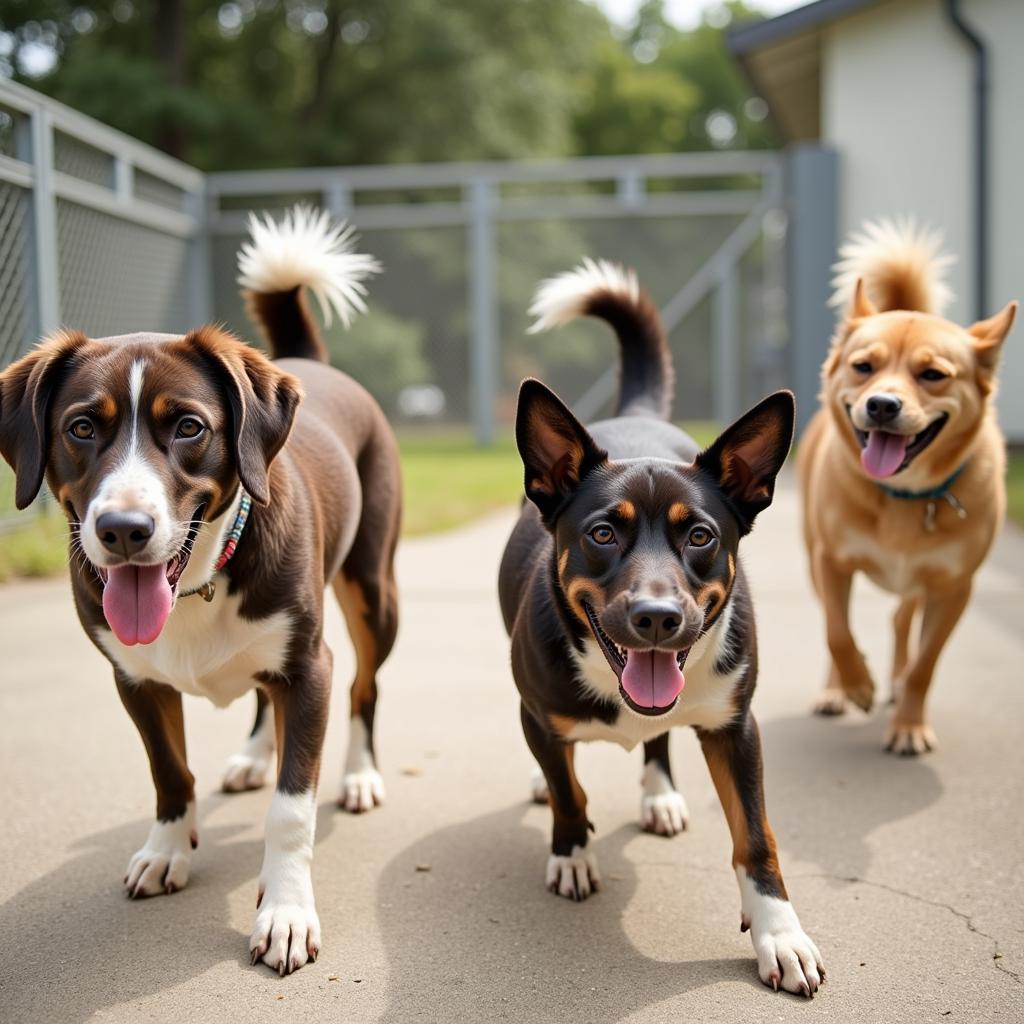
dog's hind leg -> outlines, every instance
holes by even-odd
[[[675,787],[671,772],[669,748],[669,733],[667,732],[644,744],[644,766],[642,778],[641,823],[643,830],[670,837],[685,830],[688,824],[689,814],[685,800]]]
[[[257,789],[264,785],[274,755],[275,745],[275,730],[273,705],[262,689],[256,688],[257,703],[255,719],[249,736],[242,750],[228,759],[222,779],[222,790],[229,793]]]
[[[373,731],[378,692],[377,673],[394,646],[398,625],[398,597],[393,565],[398,529],[399,510],[398,485],[387,473],[389,466],[383,461],[377,464],[377,471],[360,469],[363,480],[364,506],[359,527],[349,555],[333,584],[334,591],[343,611],[356,654],[356,672],[350,693],[350,734],[338,805],[351,813],[366,812],[385,801],[384,785],[376,763]]]
[[[956,589],[925,599],[919,649],[904,673],[902,691],[885,740],[886,749],[900,754],[918,755],[934,749],[936,742],[935,734],[925,720],[924,705],[938,659],[949,637],[966,607],[971,593],[972,584],[969,580]]]
[[[893,616],[894,640],[890,703],[895,704],[901,696],[903,676],[911,655],[910,649],[911,633],[915,615],[920,608],[920,601],[915,598],[904,598],[900,602]]]
[[[553,831],[551,849],[546,868],[545,881],[549,891],[576,901],[585,899],[601,885],[595,856],[587,848],[589,833],[592,828],[586,814],[587,798],[574,773],[574,743],[563,741],[538,722],[526,707],[521,706],[521,720],[525,738],[546,779],[553,816]]]
[[[148,681],[138,682],[115,670],[115,679],[120,698],[139,731],[148,755],[156,794],[156,818],[145,844],[131,858],[124,877],[124,884],[130,896],[136,898],[176,892],[187,884],[193,850],[198,842],[195,819],[194,778],[187,765],[181,693],[168,686]]]

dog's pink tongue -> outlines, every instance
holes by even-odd
[[[125,565],[108,570],[107,580],[103,593],[103,610],[107,622],[122,644],[129,645],[153,643],[160,634],[172,609],[173,597],[164,565],[147,566]]]
[[[870,476],[881,479],[893,475],[902,465],[909,440],[907,436],[889,433],[879,430],[868,431],[868,442],[861,452],[862,466]]]
[[[621,675],[621,684],[634,703],[644,708],[664,708],[672,705],[683,689],[685,680],[674,652],[658,651],[637,651],[629,650],[627,654],[626,664]]]

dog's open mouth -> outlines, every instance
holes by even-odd
[[[179,551],[168,562],[149,565],[130,563],[99,570],[104,586],[102,599],[104,615],[108,624],[121,643],[127,646],[152,643],[158,638],[174,605],[177,584],[189,562],[205,506],[199,506],[192,518],[189,530]]]
[[[861,463],[866,473],[876,479],[885,479],[903,470],[934,440],[948,420],[948,414],[943,414],[915,436],[892,433],[879,429],[863,431],[854,427],[855,433],[861,448]]]
[[[690,648],[678,652],[655,649],[637,650],[624,647],[614,642],[602,628],[595,611],[587,602],[583,606],[593,633],[610,666],[618,678],[620,695],[629,708],[640,715],[657,716],[666,714],[674,708],[685,685],[683,670]]]

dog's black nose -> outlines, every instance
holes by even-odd
[[[146,513],[137,511],[129,512],[118,511],[105,513],[96,518],[96,532],[102,544],[110,551],[128,558],[144,549],[154,532],[155,526],[153,518]]]
[[[880,425],[892,421],[901,412],[902,402],[898,397],[885,393],[877,393],[868,398],[866,405],[868,415],[873,422]]]
[[[635,632],[645,640],[655,644],[665,641],[675,635],[681,627],[683,618],[681,605],[677,601],[669,599],[645,599],[635,602],[630,609],[630,622]]]

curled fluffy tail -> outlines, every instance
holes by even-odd
[[[621,380],[615,415],[650,415],[667,419],[671,410],[674,376],[669,350],[658,310],[647,292],[639,287],[635,272],[606,261],[586,258],[577,269],[543,281],[538,287],[528,313],[536,318],[529,331],[535,333],[583,316],[592,316],[606,321],[614,329],[620,344]]]
[[[879,311],[896,310],[918,311],[941,315],[953,296],[944,276],[955,257],[941,252],[942,237],[939,232],[924,226],[918,227],[910,217],[894,220],[886,219],[866,222],[844,242],[839,251],[840,259],[834,264],[833,293],[830,304],[845,311],[849,309],[857,280],[863,278],[867,295]]]
[[[352,251],[356,240],[352,227],[333,223],[329,213],[298,204],[277,223],[269,216],[249,215],[250,239],[242,244],[238,254],[238,282],[243,288],[249,315],[264,334],[273,358],[296,357],[327,361],[327,354],[316,323],[307,306],[302,288],[308,289],[317,298],[326,326],[331,324],[333,311],[347,328],[354,314],[366,311],[364,279],[382,269],[373,257]]]

